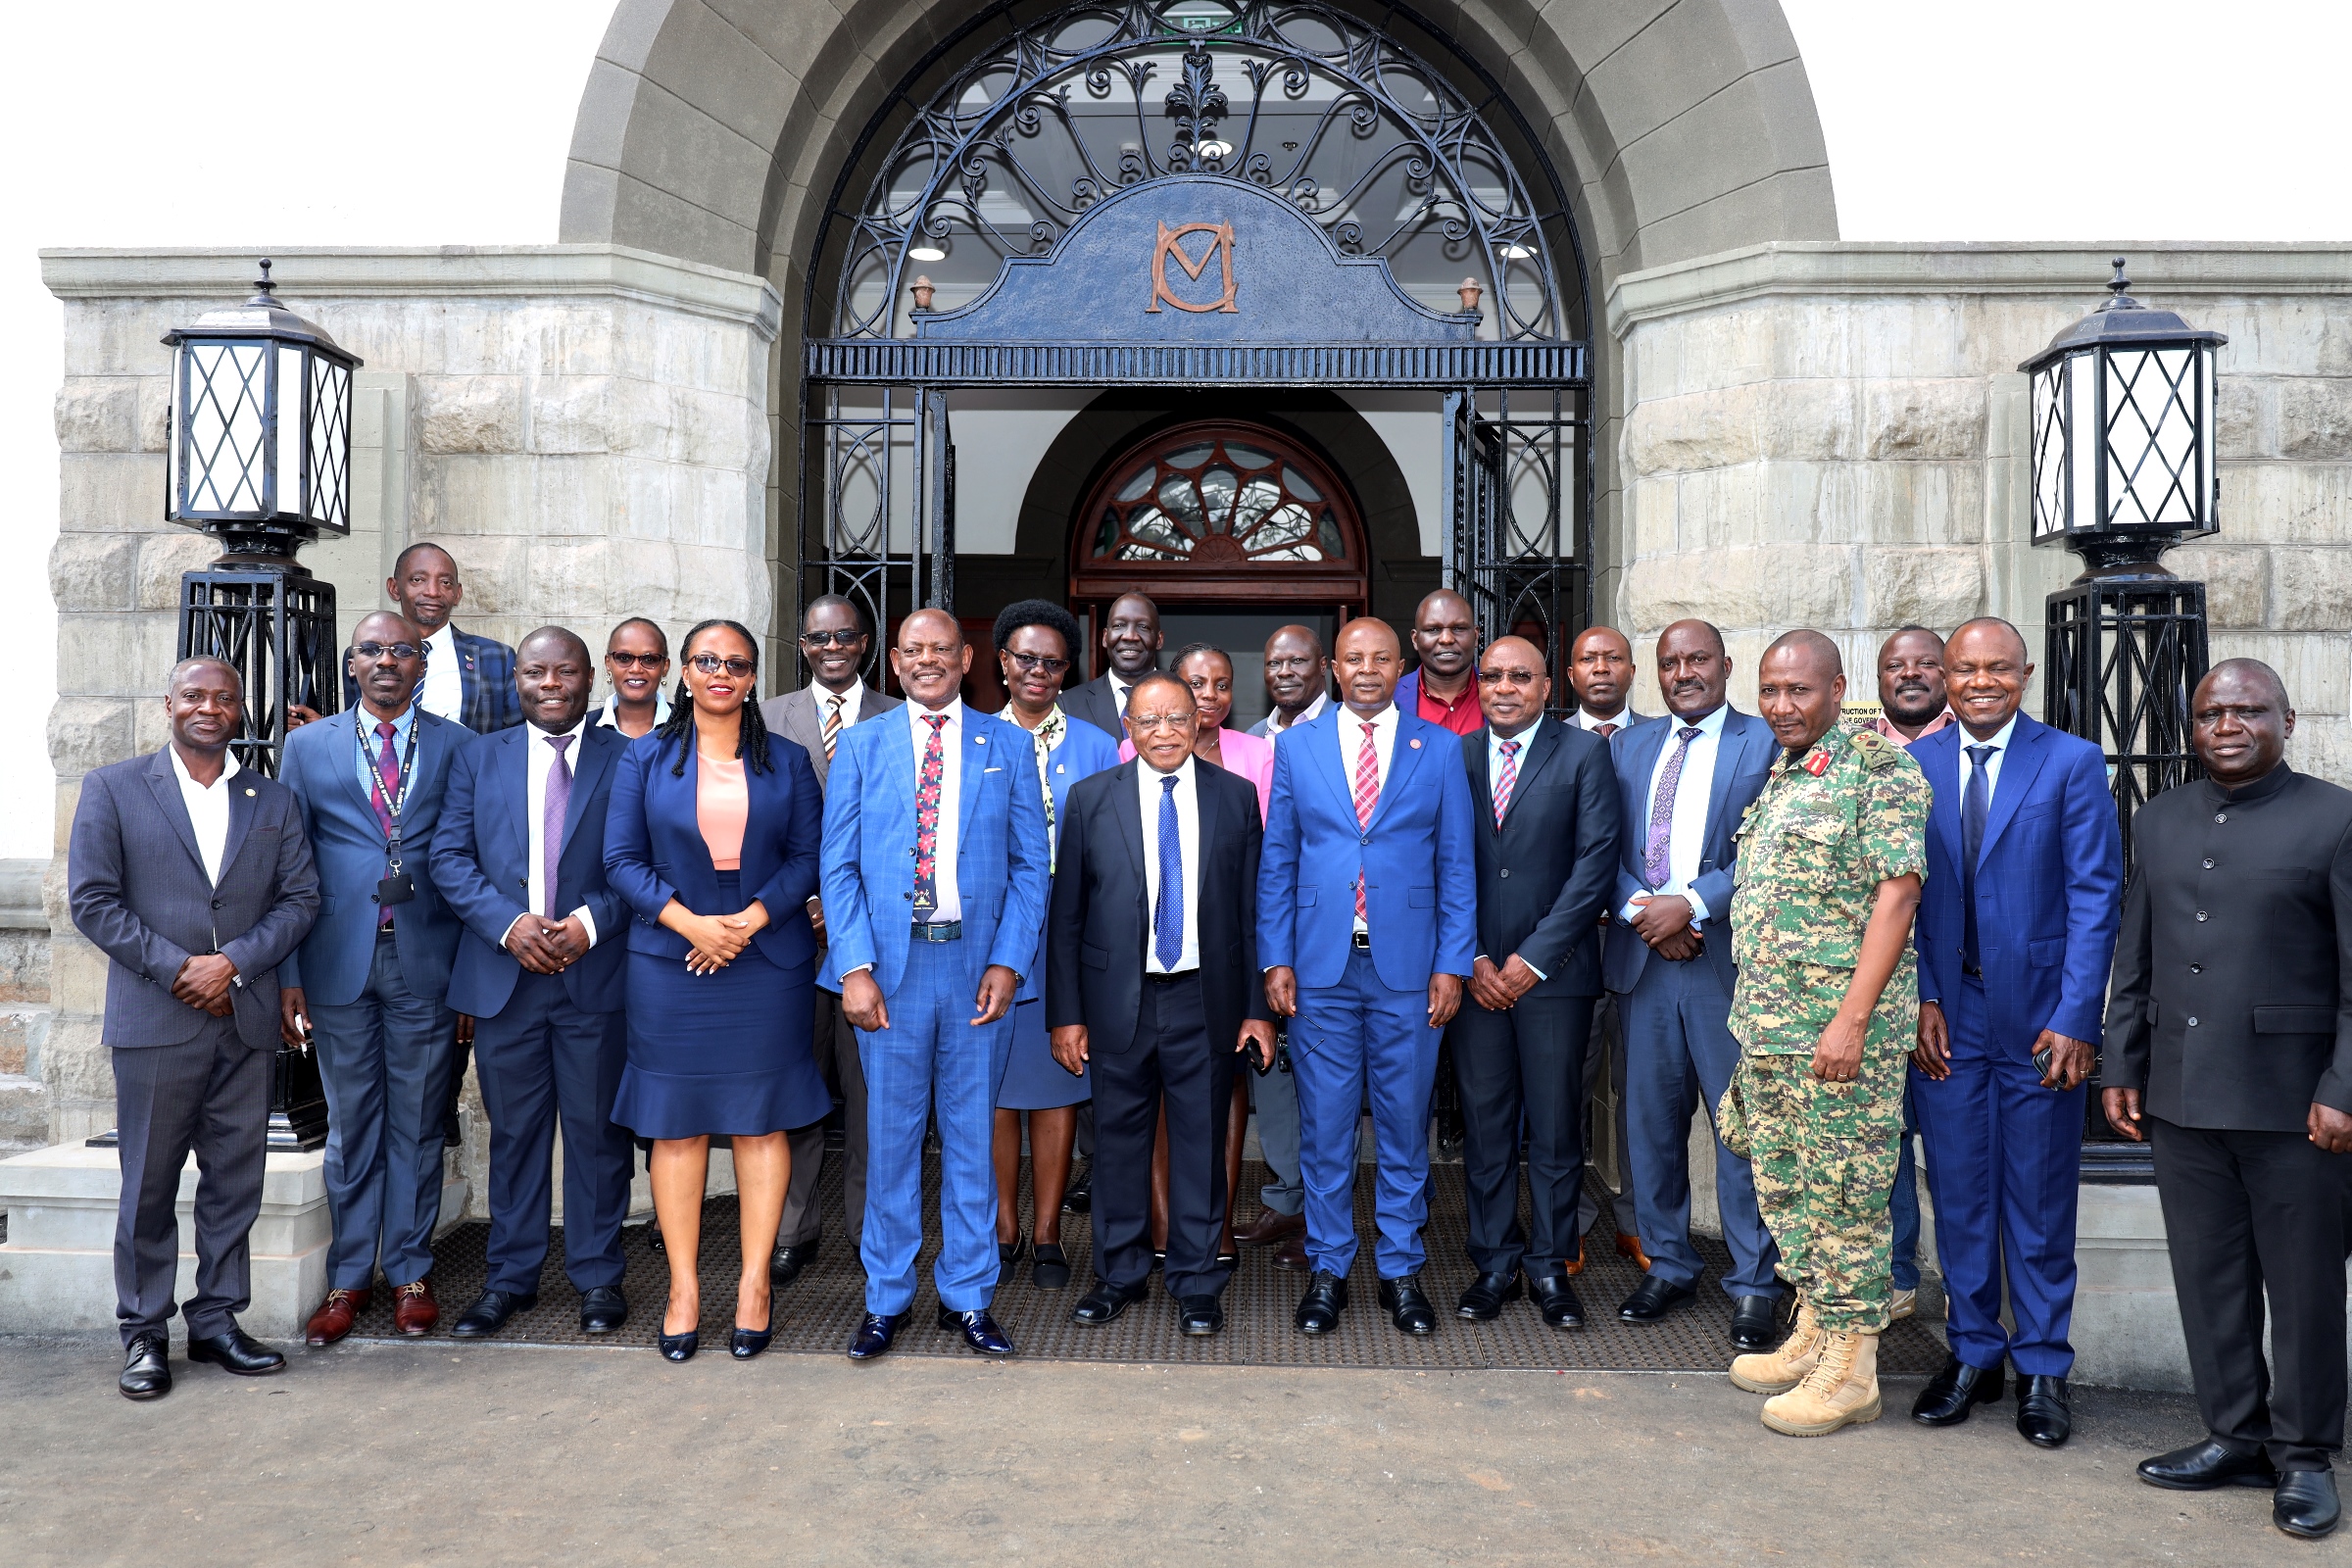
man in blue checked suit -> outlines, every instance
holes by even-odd
[[[891,662],[908,700],[902,710],[841,732],[828,780],[819,881],[830,940],[819,984],[836,992],[857,1034],[867,1090],[869,1169],[862,1255],[868,1279],[865,1314],[848,1353],[868,1360],[889,1350],[913,1302],[921,1234],[922,1142],[927,1115],[935,1112],[942,1142],[941,1251],[934,1268],[941,1329],[958,1329],[976,1352],[1008,1356],[1014,1349],[989,1312],[999,1269],[992,1149],[995,1102],[1010,1041],[1010,1010],[1024,971],[1035,959],[1050,890],[1050,856],[1030,736],[1013,724],[966,709],[956,696],[972,656],[953,615],[925,609],[903,621]]]
[[[1258,880],[1258,945],[1272,1010],[1291,1019],[1290,1051],[1299,1105],[1310,1283],[1295,1316],[1302,1333],[1327,1334],[1348,1302],[1347,1279],[1357,1249],[1352,1203],[1359,1106],[1369,1090],[1377,1145],[1380,1300],[1400,1332],[1433,1333],[1436,1314],[1419,1284],[1427,1204],[1429,1115],[1441,1032],[1456,1011],[1475,954],[1474,807],[1455,735],[1397,710],[1393,699],[1401,667],[1399,644],[1387,623],[1364,617],[1342,628],[1334,659],[1345,703],[1280,737]]]
[[[2121,914],[2121,849],[2117,815],[2101,750],[2020,712],[2032,669],[2023,638],[2008,622],[1984,617],[1957,628],[1944,649],[1949,702],[1959,721],[1909,748],[1935,792],[1927,836],[1929,872],[1917,922],[1921,1014],[1913,1085],[1947,1295],[1948,1362],[1918,1397],[1912,1414],[1925,1425],[1952,1425],[2003,1393],[2005,1359],[2019,1374],[2017,1429],[2037,1446],[2056,1447],[2069,1437],[2076,1222],[2086,1081],[2095,1065]],[[2000,1321],[2005,1294],[2014,1332]]]

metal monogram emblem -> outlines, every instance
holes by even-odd
[[[1195,314],[1217,313],[1238,314],[1233,259],[1234,231],[1231,223],[1193,222],[1171,229],[1163,221],[1158,224],[1158,236],[1152,265],[1152,295],[1147,313],[1159,313],[1163,301],[1177,310]],[[1200,280],[1213,258],[1221,261],[1222,296],[1213,302],[1195,304],[1177,297],[1169,288],[1165,270],[1171,256],[1190,279]],[[1198,231],[1213,235],[1209,249],[1195,263],[1182,246],[1181,239]]]

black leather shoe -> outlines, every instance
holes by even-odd
[[[1224,1327],[1224,1316],[1219,1298],[1211,1294],[1180,1298],[1180,1329],[1186,1336],[1200,1337],[1215,1335]]]
[[[1436,1321],[1435,1309],[1420,1287],[1418,1274],[1381,1280],[1379,1287],[1379,1298],[1382,1307],[1390,1312],[1394,1326],[1401,1333],[1417,1337],[1428,1336],[1434,1332]]]
[[[1642,1283],[1619,1306],[1618,1315],[1624,1322],[1644,1324],[1662,1321],[1672,1309],[1694,1298],[1695,1287],[1675,1284],[1654,1275],[1646,1275]]]
[[[1497,1317],[1504,1303],[1520,1298],[1524,1291],[1520,1274],[1515,1270],[1509,1273],[1480,1273],[1463,1292],[1457,1301],[1457,1316],[1467,1321],[1491,1321]]]
[[[864,1360],[880,1357],[890,1349],[907,1315],[904,1312],[895,1315],[865,1314],[846,1352],[852,1360]]]
[[[2266,1452],[2241,1453],[2215,1439],[2146,1459],[2135,1468],[2139,1479],[2149,1485],[2169,1490],[2201,1491],[2230,1487],[2275,1488],[2280,1480]]]
[[[774,1303],[772,1295],[765,1327],[758,1331],[748,1330],[739,1326],[732,1326],[729,1348],[732,1357],[739,1360],[748,1360],[758,1355],[767,1348],[773,1337]]]
[[[583,1293],[580,1305],[580,1325],[582,1332],[592,1335],[604,1335],[615,1332],[627,1322],[628,1306],[622,1292],[616,1287],[594,1287]]]
[[[1032,1285],[1039,1290],[1057,1291],[1067,1289],[1071,1282],[1071,1273],[1066,1254],[1058,1243],[1039,1242],[1033,1244]]]
[[[1585,1309],[1568,1276],[1563,1273],[1546,1276],[1529,1276],[1528,1293],[1547,1327],[1562,1330],[1579,1330],[1585,1325]]]
[[[164,1335],[150,1333],[136,1336],[125,1348],[124,1364],[119,1378],[119,1390],[125,1397],[135,1400],[149,1400],[162,1397],[171,1392],[172,1380],[169,1365],[168,1341]]]
[[[1325,1270],[1317,1270],[1310,1277],[1310,1282],[1295,1313],[1295,1324],[1299,1331],[1308,1335],[1323,1335],[1336,1328],[1339,1315],[1348,1306],[1348,1285],[1345,1278]]]
[[[2302,1471],[2282,1472],[2276,1488],[2273,1512],[2274,1524],[2284,1533],[2306,1539],[2322,1539],[2334,1531],[2340,1521],[2340,1502],[2331,1471]]]
[[[1148,1283],[1122,1288],[1099,1280],[1097,1284],[1075,1306],[1071,1314],[1073,1320],[1084,1325],[1098,1327],[1109,1324],[1122,1314],[1130,1305],[1144,1297],[1148,1289]]]
[[[1004,1357],[1015,1354],[1015,1348],[996,1323],[987,1309],[955,1313],[942,1307],[937,1318],[941,1330],[959,1330],[967,1346],[975,1352],[987,1356]]]
[[[2016,1425],[2020,1435],[2039,1447],[2054,1448],[2066,1443],[2071,1434],[2071,1409],[2065,1378],[2049,1376],[2021,1376],[2018,1385],[2018,1410]]]
[[[1732,1345],[1741,1351],[1764,1351],[1776,1348],[1783,1337],[1779,1321],[1779,1298],[1769,1296],[1753,1295],[1736,1298],[1730,1324],[1729,1335]]]
[[[771,1255],[769,1270],[771,1289],[790,1285],[816,1259],[823,1238],[820,1233],[804,1242],[778,1245]]]
[[[498,1332],[516,1312],[527,1310],[536,1305],[538,1298],[536,1293],[526,1295],[485,1290],[469,1307],[455,1321],[450,1330],[453,1337],[466,1338],[485,1337]]]
[[[1966,1420],[1976,1405],[1997,1402],[2003,1397],[2005,1383],[2004,1366],[1981,1369],[1950,1355],[1942,1369],[1932,1378],[1913,1402],[1911,1418],[1922,1424],[1936,1427],[1956,1425]]]
[[[242,1376],[264,1376],[283,1371],[287,1363],[283,1354],[256,1341],[239,1328],[232,1327],[222,1334],[200,1338],[191,1336],[186,1350],[189,1361],[215,1364],[231,1373]]]
[[[1091,1213],[1091,1160],[1081,1165],[1065,1190],[1062,1205],[1063,1213]]]

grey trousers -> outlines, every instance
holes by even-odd
[[[113,1253],[122,1340],[126,1347],[139,1334],[167,1334],[172,1316],[179,1246],[176,1200],[183,1166],[193,1152],[199,1171],[193,1210],[196,1292],[184,1309],[190,1336],[211,1337],[228,1332],[250,1301],[249,1237],[263,1200],[271,1053],[250,1049],[237,1034],[233,1018],[209,1019],[192,1040],[167,1047],[113,1050],[122,1185]]]
[[[863,1235],[867,1161],[867,1115],[865,1083],[855,1033],[842,1010],[838,995],[817,989],[811,1044],[822,1069],[830,1053],[831,1072],[843,1096],[845,1125],[844,1226],[853,1254],[859,1249]],[[825,1128],[821,1122],[791,1132],[788,1141],[792,1166],[778,1235],[778,1246],[808,1245],[820,1237],[824,1220],[815,1200],[825,1156]]]

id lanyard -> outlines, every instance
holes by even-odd
[[[397,878],[403,873],[401,809],[413,778],[419,721],[413,706],[410,726],[392,796],[385,798],[378,761],[368,756],[365,735],[358,737],[361,760],[370,778],[371,802],[381,803],[391,823],[387,844],[387,880]]]

